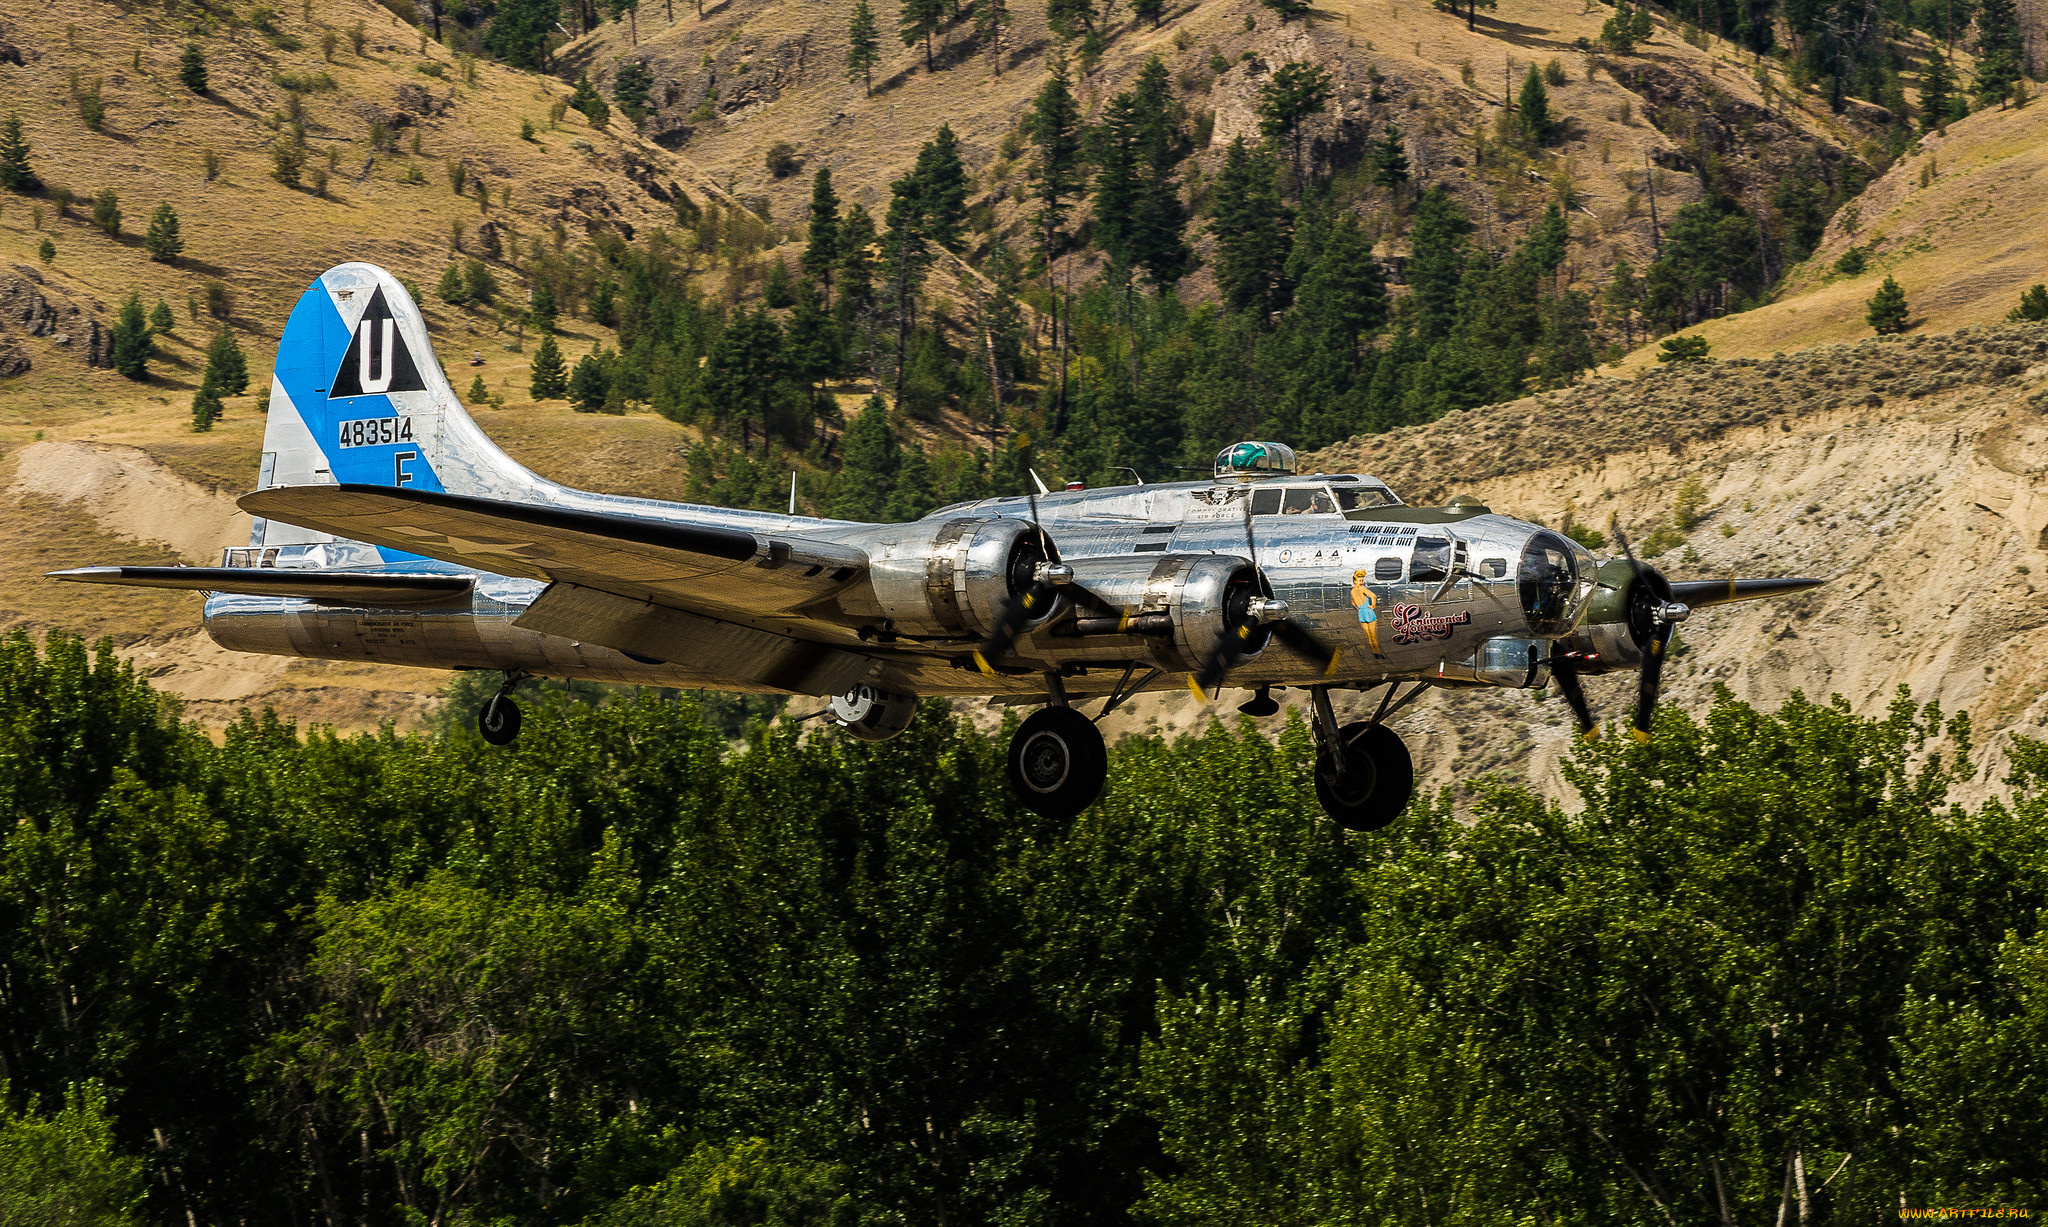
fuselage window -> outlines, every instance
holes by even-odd
[[[1252,515],[1270,515],[1279,513],[1284,492],[1276,488],[1267,488],[1252,491]]]
[[[1507,565],[1505,559],[1495,558],[1490,558],[1482,561],[1480,565],[1484,574],[1491,578],[1502,578],[1506,575]]]
[[[1410,580],[1417,583],[1440,582],[1448,575],[1452,560],[1452,543],[1449,539],[1428,537],[1417,537],[1410,570]]]
[[[1336,504],[1327,490],[1319,488],[1297,488],[1284,491],[1285,498],[1281,513],[1288,515],[1313,514],[1334,514],[1337,510]]]
[[[1393,556],[1386,556],[1376,560],[1374,568],[1374,578],[1383,581],[1398,581],[1401,577],[1403,568],[1401,558]]]
[[[1336,496],[1340,509],[1347,512],[1391,505],[1393,501],[1385,489],[1377,486],[1366,486],[1339,490]]]

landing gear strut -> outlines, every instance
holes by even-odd
[[[487,743],[500,746],[507,745],[516,739],[520,731],[522,720],[521,710],[511,696],[511,692],[518,683],[531,675],[516,669],[507,672],[503,683],[497,693],[483,705],[478,714],[478,731]]]
[[[1414,776],[1411,757],[1400,737],[1379,720],[1355,722],[1338,729],[1325,686],[1311,687],[1317,717],[1315,730],[1320,744],[1315,770],[1317,799],[1333,822],[1350,831],[1374,831],[1385,827],[1402,813],[1413,794]]]
[[[1024,721],[1012,739],[1008,759],[1008,775],[1013,788],[1026,807],[1043,816],[1064,821],[1077,815],[1099,796],[1107,776],[1107,755],[1103,737],[1093,722],[1065,703],[1065,696],[1056,674],[1048,677],[1053,702]]]

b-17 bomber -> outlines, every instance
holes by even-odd
[[[255,518],[249,546],[228,549],[220,567],[91,567],[54,573],[63,580],[204,591],[204,628],[224,648],[247,652],[503,673],[503,685],[477,716],[485,740],[506,745],[520,733],[514,686],[532,676],[830,698],[826,716],[855,738],[887,740],[908,728],[920,696],[980,696],[1036,708],[1011,738],[1008,775],[1023,804],[1046,816],[1073,816],[1099,796],[1108,762],[1096,721],[1141,692],[1187,689],[1206,702],[1225,684],[1255,692],[1240,711],[1273,714],[1273,689],[1304,688],[1313,704],[1318,799],[1333,821],[1354,831],[1379,829],[1401,813],[1414,790],[1410,753],[1387,721],[1430,687],[1555,687],[1587,734],[1597,728],[1580,679],[1617,671],[1639,675],[1631,730],[1648,735],[1673,631],[1698,608],[1812,588],[1814,578],[1672,581],[1628,550],[1602,558],[1563,534],[1459,497],[1440,507],[1410,506],[1369,474],[1300,474],[1288,446],[1248,441],[1222,450],[1208,479],[1034,491],[943,507],[912,523],[870,524],[589,493],[541,478],[506,456],[461,406],[431,348],[424,318],[403,285],[379,267],[348,262],[326,272],[301,295],[279,343],[257,488],[239,501]],[[1337,689],[1370,691],[1371,718],[1340,725],[1329,696]]]

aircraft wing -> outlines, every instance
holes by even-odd
[[[251,514],[484,571],[542,580],[697,613],[757,616],[787,614],[836,592],[867,571],[867,555],[857,548],[789,534],[666,521],[621,514],[497,500],[400,487],[344,484],[273,487],[242,496],[238,505]]]

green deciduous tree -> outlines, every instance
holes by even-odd
[[[103,1086],[95,1080],[67,1086],[63,1106],[45,1117],[30,1109],[16,1113],[7,1080],[0,1080],[0,1220],[8,1223],[124,1227],[134,1224],[145,1193],[141,1160],[122,1154],[117,1146]]]

